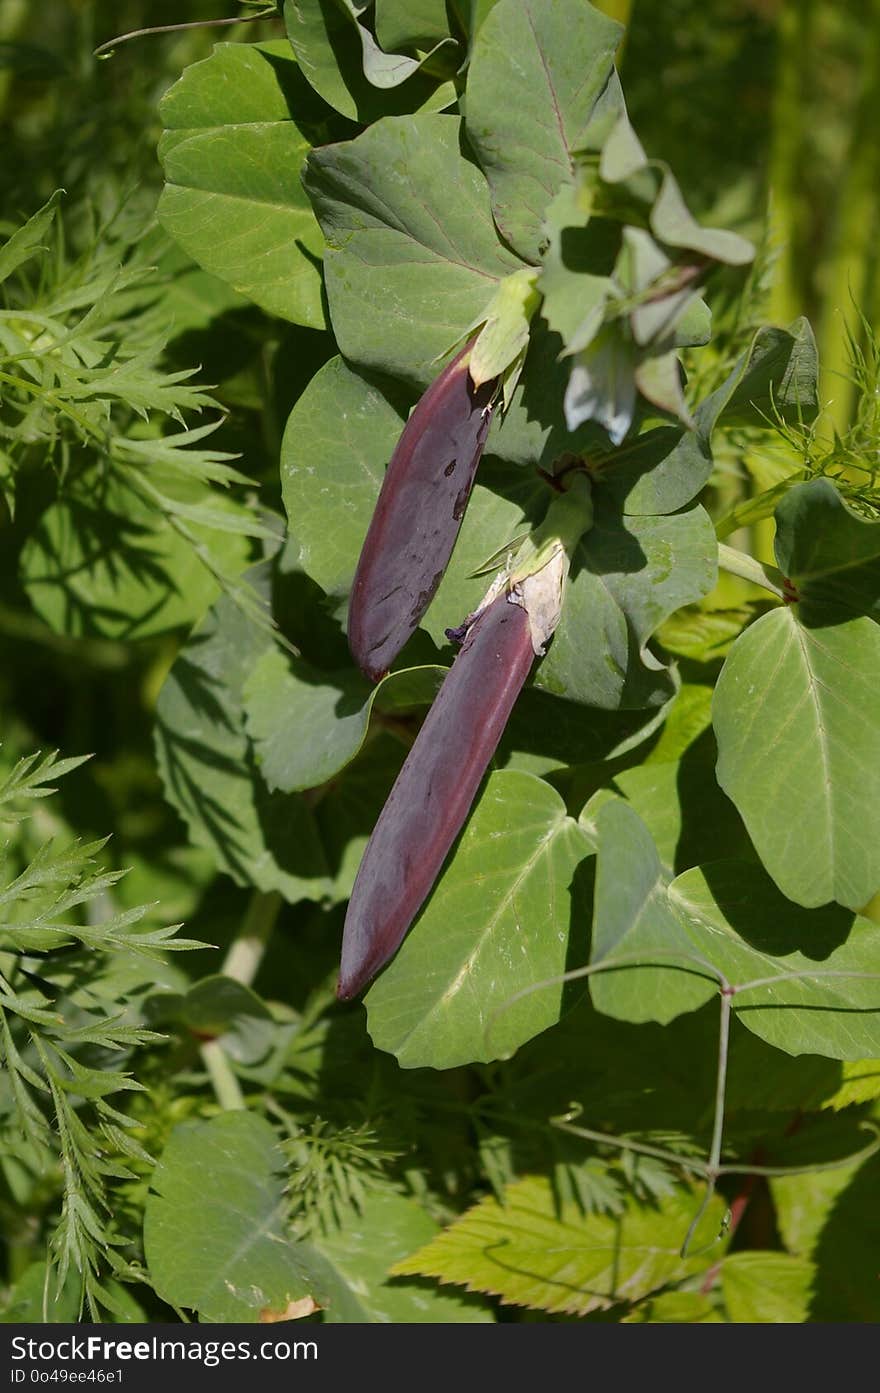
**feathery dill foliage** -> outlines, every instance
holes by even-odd
[[[130,1134],[131,1120],[108,1099],[121,1092],[143,1088],[124,1066],[139,1047],[160,1042],[163,1037],[139,1024],[136,1003],[138,973],[130,971],[132,960],[153,964],[166,952],[203,946],[194,940],[175,937],[176,927],[140,928],[148,905],[114,913],[112,891],[124,872],[103,870],[96,860],[106,840],[45,843],[23,866],[17,832],[38,813],[39,801],[57,791],[49,784],[81,765],[87,756],[61,759],[54,753],[21,758],[0,786],[0,823],[5,831],[0,866],[0,1058],[5,1072],[0,1104],[0,1147],[33,1182],[39,1180],[60,1197],[60,1211],[52,1220],[49,1254],[58,1291],[71,1271],[80,1279],[80,1301],[93,1317],[118,1306],[106,1278],[138,1275],[123,1255],[110,1198],[112,1183],[134,1178],[127,1161],[152,1162]]]
[[[880,516],[880,342],[876,331],[860,307],[855,305],[856,326],[847,320],[845,328],[849,370],[846,376],[855,388],[855,400],[850,425],[841,433],[835,429],[829,442],[826,422],[821,416],[813,423],[786,423],[777,412],[773,415],[772,424],[780,439],[793,456],[798,479],[828,477],[857,511],[870,518]]]
[[[289,1164],[291,1177],[288,1189],[290,1217],[300,1234],[332,1230],[344,1224],[346,1210],[360,1211],[367,1191],[372,1188],[389,1188],[391,1181],[385,1168],[398,1159],[401,1153],[381,1146],[376,1131],[367,1123],[338,1127],[321,1118],[315,1118],[310,1125],[299,1125],[292,1118],[284,1117],[289,1133],[281,1142],[281,1148]]]
[[[255,617],[268,624],[263,607],[247,583],[225,565],[216,547],[218,533],[266,539],[270,534],[251,502],[230,492],[231,487],[252,483],[229,462],[235,457],[206,444],[222,417],[189,427],[187,414],[220,407],[207,391],[191,383],[197,368],[168,371],[162,362],[171,327],[164,299],[170,280],[152,264],[161,243],[157,230],[124,206],[102,225],[85,209],[91,225],[77,250],[71,249],[61,214],[60,190],[24,224],[12,230],[0,248],[0,495],[11,518],[35,472],[53,470],[59,495],[86,500],[91,508],[111,500],[136,514],[146,511],[156,528],[169,527],[185,541],[219,586]]]

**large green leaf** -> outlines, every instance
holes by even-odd
[[[661,705],[674,690],[667,670],[646,649],[647,638],[673,611],[707,593],[715,582],[717,549],[710,521],[701,506],[670,517],[621,517],[618,510],[599,492],[593,528],[583,537],[574,556],[561,623],[535,678],[537,685],[574,701],[607,709]]]
[[[406,421],[406,405],[390,384],[370,381],[335,356],[316,373],[291,412],[282,442],[280,464],[282,495],[298,565],[330,596],[347,595],[385,469]]]
[[[539,779],[516,771],[492,774],[432,895],[398,953],[366,997],[369,1030],[376,1046],[395,1054],[404,1067],[448,1068],[458,1064],[502,1057],[559,1019],[564,989],[556,980],[507,1008],[513,995],[545,979],[557,979],[570,963],[569,926],[581,903],[574,872],[590,850],[586,837],[566,812],[558,793]]]
[[[420,70],[420,62],[399,54],[384,52],[360,17],[367,6],[362,0],[284,0],[283,13],[289,38],[303,72],[314,90],[340,114],[366,125],[385,115],[442,109],[455,101],[455,89],[451,83],[442,83]]]
[[[449,34],[449,23],[446,0],[376,0],[376,35],[385,50],[389,52],[405,47],[430,48]]]
[[[388,675],[378,686],[372,686],[352,668],[327,673],[304,661],[273,648],[259,659],[243,689],[246,724],[263,778],[271,789],[286,792],[311,788],[326,783],[356,756],[365,739],[373,707],[403,711],[430,705],[447,670],[439,667],[408,669]]]
[[[314,95],[284,40],[261,44],[220,44],[209,58],[191,66],[164,97],[160,108],[165,130],[159,146],[166,182],[157,213],[163,226],[193,259],[269,312],[304,325],[323,326],[320,263],[323,240],[298,175],[310,148],[339,134],[339,119]]]
[[[598,843],[591,958],[593,966],[614,960],[617,966],[593,974],[590,981],[591,996],[597,1009],[617,1018],[637,1023],[655,1021],[666,1024],[684,1012],[695,1010],[716,994],[717,988],[711,976],[701,975],[700,953],[679,920],[668,893],[669,881],[649,831],[636,812],[616,799],[600,810],[597,820]]]
[[[775,512],[777,529],[775,548],[778,564],[800,596],[800,610],[806,622],[821,625],[837,614],[870,614],[880,619],[880,522],[859,516],[848,507],[833,484],[828,479],[816,479],[793,487],[781,501]]]
[[[725,1259],[721,1271],[722,1292],[729,1319],[736,1323],[800,1323],[809,1320],[810,1294],[815,1278],[815,1268],[808,1260],[783,1253],[755,1251],[733,1253]]]
[[[431,114],[382,119],[353,141],[325,147],[309,155],[304,180],[326,239],[325,279],[334,331],[343,354],[364,366],[396,375],[423,388],[438,374],[438,361],[485,311],[501,279],[522,266],[499,240],[492,219],[487,186],[481,173],[461,152],[458,120]]]
[[[242,687],[254,664],[274,646],[272,636],[258,627],[226,596],[220,599],[176,659],[160,693],[156,714],[156,753],[166,795],[186,823],[193,842],[212,851],[219,866],[239,883],[281,892],[289,901],[321,897],[331,891],[326,860],[312,813],[301,797],[271,793],[260,777],[243,725]],[[270,582],[266,567],[253,574],[254,583],[266,591]]]
[[[394,1273],[429,1276],[501,1297],[501,1302],[556,1313],[585,1315],[620,1302],[634,1302],[705,1267],[706,1259],[699,1251],[717,1236],[724,1211],[720,1198],[712,1200],[693,1240],[693,1257],[681,1258],[680,1249],[698,1199],[694,1192],[680,1187],[651,1206],[629,1198],[621,1214],[583,1213],[574,1201],[560,1207],[550,1181],[542,1177],[528,1177],[506,1187],[502,1204],[494,1196],[484,1199],[419,1252],[395,1265]]]
[[[723,980],[736,989],[731,1000],[742,1024],[773,1046],[792,1054],[817,1054],[836,1059],[864,1059],[880,1052],[880,943],[874,925],[834,905],[808,911],[784,898],[760,866],[750,862],[720,861],[687,871],[669,884],[650,835],[635,811],[618,801],[600,811],[592,963],[608,963],[608,970],[594,974],[590,985],[596,1007],[623,1020],[665,1022],[715,996]]]
[[[611,783],[594,794],[581,814],[581,824],[594,824],[601,808],[617,794],[622,795],[645,823],[657,848],[665,872],[673,875],[716,856],[720,846],[728,857],[748,859],[754,855],[747,834],[734,806],[719,788],[714,774],[715,746],[711,734],[707,732],[689,745],[682,759],[657,759],[655,750],[647,762],[613,774]]]
[[[419,1202],[393,1193],[375,1192],[366,1194],[358,1211],[350,1210],[338,1228],[314,1236],[304,1247],[317,1298],[327,1323],[487,1323],[494,1319],[485,1305],[420,1281],[389,1278],[389,1268],[434,1238],[439,1228]]]
[[[185,1122],[175,1129],[152,1176],[152,1192],[147,1198],[144,1222],[144,1251],[151,1279],[159,1295],[170,1304],[196,1310],[204,1322],[253,1322],[282,1318],[290,1304],[311,1295],[310,1280],[297,1247],[285,1234],[284,1159],[270,1124],[248,1112],[226,1112],[207,1121]]]
[[[785,606],[763,616],[737,640],[726,661],[714,696],[713,717],[719,750],[717,774],[720,785],[736,803],[762,861],[783,892],[802,905],[815,906],[834,899],[854,909],[867,903],[880,885],[880,630],[870,618],[857,618],[824,627],[807,627],[797,606]]]
[[[34,607],[55,632],[76,636],[98,636],[116,639],[141,639],[194,624],[218,596],[219,586],[190,543],[169,527],[162,517],[113,480],[87,476],[76,481],[67,494],[48,508],[26,541],[20,556],[20,577]],[[250,544],[246,535],[191,525],[198,542],[210,553],[214,565],[230,576],[242,571],[249,562]],[[222,496],[210,496],[211,509],[235,521],[237,509]]]
[[[614,55],[623,29],[582,0],[500,0],[484,23],[474,43],[468,78],[466,113],[468,137],[490,182],[495,218],[507,242],[528,261],[537,261],[543,238],[543,216],[548,203],[573,174],[572,152],[583,148],[595,106],[611,74]]]

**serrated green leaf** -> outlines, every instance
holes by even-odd
[[[864,1059],[852,1062],[844,1062],[841,1081],[833,1093],[823,1100],[823,1106],[838,1110],[874,1101],[880,1098],[880,1059]]]
[[[721,1287],[729,1319],[735,1323],[801,1323],[809,1320],[810,1298],[815,1279],[815,1271],[812,1262],[784,1253],[746,1251],[733,1254],[725,1258],[721,1268]]]
[[[783,892],[799,904],[816,907],[833,899],[854,909],[866,904],[880,885],[880,708],[876,698],[880,677],[880,628],[868,617],[817,628],[801,622],[800,606],[786,606],[763,616],[739,637],[725,663],[713,700],[713,719],[719,750],[718,781],[739,809],[762,861]]]
[[[42,240],[46,235],[55,217],[56,211],[63,191],[57,189],[45,204],[8,238],[0,249],[0,283],[4,282],[21,265],[31,257],[46,250]]]
[[[501,1058],[559,1019],[564,989],[558,978],[570,964],[569,928],[579,900],[574,874],[591,849],[554,789],[530,775],[504,771],[491,775],[462,835],[427,904],[394,959],[367,995],[368,1027],[375,1045],[394,1054],[403,1067],[449,1068],[461,1063]],[[508,1007],[513,995],[545,979],[553,983]]]
[[[160,1297],[174,1305],[197,1310],[203,1321],[254,1323],[286,1310],[289,1304],[311,1294],[309,1277],[297,1245],[285,1234],[284,1160],[272,1128],[263,1118],[244,1112],[229,1112],[205,1121],[183,1123],[175,1129],[153,1174],[144,1217],[144,1248],[151,1279]]]
[[[856,1169],[837,1170],[817,1175],[773,1179],[772,1189],[780,1214],[780,1224],[785,1242],[814,1261],[816,1277],[810,1308],[810,1321],[826,1323],[875,1322],[880,1318],[880,1295],[876,1278],[880,1223],[874,1198],[880,1178],[880,1165],[875,1155]]]
[[[683,1291],[679,1292],[671,1291],[650,1299],[638,1306],[630,1316],[623,1318],[628,1323],[724,1323],[724,1318],[717,1309],[711,1296],[696,1292]]]
[[[331,139],[330,110],[312,94],[284,40],[260,44],[217,44],[211,57],[189,67],[164,97],[160,109],[166,131],[158,147],[167,182],[157,210],[161,224],[195,261],[269,312],[301,324],[323,327],[319,260],[324,242],[297,175],[313,142]]]
[[[787,1250],[797,1256],[808,1258],[814,1256],[823,1227],[833,1213],[837,1198],[844,1193],[860,1170],[857,1164],[824,1171],[817,1171],[799,1175],[772,1177],[769,1182],[781,1239]]]
[[[608,81],[623,28],[580,0],[499,0],[478,32],[472,51],[467,88],[466,121],[468,137],[490,182],[495,219],[507,242],[527,261],[537,262],[543,238],[543,214],[548,203],[573,176],[573,152],[583,148],[594,109]]]
[[[491,216],[488,189],[480,171],[460,153],[458,120],[438,114],[382,119],[352,142],[324,147],[310,154],[303,180],[326,238],[325,281],[334,330],[342,355],[377,371],[393,374],[423,388],[437,376],[440,360],[468,327],[483,315],[500,281],[523,265],[499,240]]]
[[[681,1258],[679,1250],[697,1202],[696,1193],[681,1188],[652,1207],[629,1199],[622,1215],[583,1214],[575,1204],[567,1204],[559,1214],[551,1183],[542,1177],[528,1177],[507,1187],[502,1205],[493,1197],[484,1199],[426,1247],[394,1267],[394,1273],[424,1275],[496,1295],[502,1302],[557,1313],[584,1315],[623,1302],[633,1302],[702,1268],[706,1257]],[[694,1239],[697,1250],[717,1236],[723,1211],[722,1201],[713,1199]]]

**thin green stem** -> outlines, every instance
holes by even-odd
[[[184,22],[139,28],[106,41],[93,50],[93,56],[98,57],[105,53],[110,55],[117,46],[136,38],[195,29],[220,27],[253,22],[257,20],[278,18],[278,11],[271,7],[252,15],[244,14],[233,17],[226,17],[209,20]]]
[[[704,1195],[692,1220],[681,1248],[681,1257],[687,1256],[691,1242],[715,1192],[719,1171],[724,1125],[732,993],[728,988],[720,993],[720,1009],[719,1042],[713,1130],[706,1172],[707,1183]]]
[[[252,894],[239,931],[230,945],[221,968],[221,974],[248,986],[253,982],[262,960],[282,903],[279,892],[263,892],[255,890]],[[218,1101],[224,1110],[243,1110],[246,1104],[240,1085],[219,1039],[204,1041],[200,1048],[200,1054]]]
[[[221,969],[221,974],[248,986],[252,984],[260,965],[282,904],[282,896],[276,891],[269,892],[253,891],[240,931],[229,947]]]
[[[219,1040],[211,1040],[203,1043],[200,1048],[201,1058],[208,1074],[218,1102],[224,1110],[243,1110],[246,1106],[245,1099],[237,1079]]]

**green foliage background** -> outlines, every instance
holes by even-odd
[[[785,925],[828,972],[880,973],[876,851],[860,809],[876,804],[878,442],[878,149],[869,134],[880,91],[880,15],[815,0],[681,0],[600,6],[629,25],[619,63],[630,115],[650,155],[668,159],[697,218],[748,235],[760,249],[754,272],[725,268],[712,283],[713,344],[686,354],[694,404],[718,389],[760,325],[810,317],[819,346],[821,416],[810,427],[775,393],[776,429],[742,411],[716,436],[700,502],[728,543],[795,578],[806,605],[834,605],[833,624],[802,628],[746,578],[702,574],[709,519],[686,495],[632,507],[628,527],[660,573],[670,533],[691,569],[610,597],[608,625],[654,628],[676,676],[649,674],[643,711],[577,707],[597,674],[567,667],[564,631],[517,711],[447,876],[364,1009],[332,1001],[344,906],[366,838],[443,670],[442,627],[470,609],[484,587],[466,574],[535,512],[534,438],[512,410],[481,473],[451,571],[403,670],[370,694],[348,662],[338,621],[363,515],[433,351],[395,341],[356,321],[343,348],[372,371],[367,379],[337,358],[317,265],[324,239],[297,179],[275,189],[278,166],[357,133],[376,88],[331,110],[287,63],[298,116],[272,109],[272,155],[248,167],[249,197],[269,204],[264,237],[306,248],[287,277],[283,252],[254,277],[257,247],[202,246],[192,226],[202,193],[252,154],[223,131],[237,111],[203,114],[198,91],[168,88],[221,44],[265,43],[289,56],[281,18],[142,38],[96,59],[95,46],[131,28],[218,17],[214,4],[0,0],[0,244],[49,203],[35,255],[6,271],[0,347],[0,815],[5,831],[0,935],[2,1319],[257,1320],[267,1312],[328,1321],[876,1321],[878,1313],[877,1156],[870,1153],[880,1080],[876,981],[745,989],[793,966]],[[825,809],[808,773],[780,790],[766,705],[746,754],[734,749],[765,649],[778,652],[795,631],[823,649],[811,661],[859,669],[858,698],[818,712],[840,786],[859,791],[854,807]],[[705,1190],[714,1141],[720,1003],[729,1046],[725,1128],[715,1195]],[[492,956],[514,926],[544,916],[552,925],[528,971]],[[792,851],[778,829],[795,815],[823,846],[823,815],[845,838],[826,865]],[[593,904],[592,966],[630,953],[635,970],[560,982],[586,963]],[[802,539],[833,535],[843,577],[828,600],[827,567]],[[775,672],[777,711],[796,705],[801,677],[795,658]],[[464,24],[471,7],[420,2],[420,25]],[[419,76],[428,112],[451,81],[439,59]],[[332,529],[309,487],[309,469],[322,470],[339,516]],[[50,369],[26,376],[43,333],[61,345]],[[401,6],[376,7],[380,36],[401,33]],[[753,920],[748,948],[737,938],[744,885]],[[679,970],[697,954],[712,958],[708,977]],[[672,944],[680,965],[643,965]],[[489,864],[498,883],[464,893]],[[579,604],[596,608],[584,569]],[[345,422],[328,436],[330,402]]]

